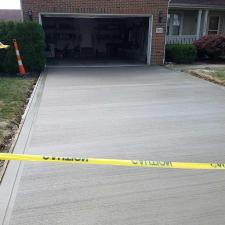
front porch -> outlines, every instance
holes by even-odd
[[[218,34],[225,33],[225,11],[214,10],[204,9],[170,9],[168,14],[167,35],[167,39],[166,37],[167,44],[192,44],[196,40],[208,34]]]

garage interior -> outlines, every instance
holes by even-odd
[[[42,23],[46,37],[46,47],[47,45],[46,53],[50,63],[61,63],[66,61],[75,62],[73,63],[106,61],[111,62],[115,61],[120,62],[140,63],[147,64],[149,21],[149,17],[114,17],[92,18],[64,17],[42,16]]]

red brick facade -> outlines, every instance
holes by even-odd
[[[151,62],[153,64],[162,64],[164,60],[165,39],[166,25],[168,5],[168,0],[21,0],[22,4],[23,15],[25,20],[28,18],[28,11],[31,10],[34,19],[38,21],[39,13],[53,12],[56,13],[82,13],[111,14],[144,14],[153,15],[152,51]],[[164,27],[164,34],[156,34],[156,27]],[[162,17],[162,21],[160,21],[159,17]]]

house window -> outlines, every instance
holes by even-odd
[[[209,21],[208,34],[218,34],[219,30],[219,25],[220,17],[218,16],[210,16]]]
[[[173,19],[173,30],[172,34],[175,35],[179,35],[180,34],[181,22],[181,16],[177,14],[172,15],[174,16]]]
[[[179,35],[181,30],[181,15],[179,14],[169,14],[168,17],[168,21],[167,25],[168,23],[167,30],[167,35]]]

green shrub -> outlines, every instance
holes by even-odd
[[[21,57],[26,70],[26,71],[31,72],[41,72],[44,68],[46,62],[45,53],[45,39],[44,32],[41,26],[34,22],[23,22],[25,23],[17,22],[19,23],[11,22],[0,22],[0,41],[11,46],[10,49],[0,51],[0,72],[13,73],[18,73],[18,68],[15,51],[13,44],[13,39],[16,39],[19,47]]]
[[[195,46],[191,44],[170,44],[166,46],[166,61],[169,62],[174,62],[180,64],[188,64],[192,63],[196,60],[197,56],[197,51]]]

